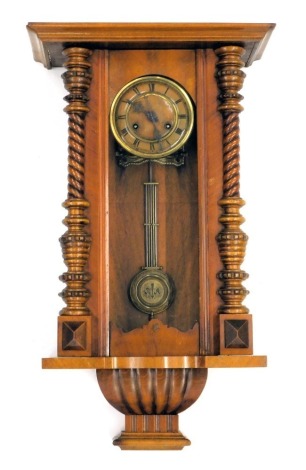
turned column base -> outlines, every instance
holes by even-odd
[[[90,357],[92,354],[92,317],[89,315],[62,315],[58,317],[58,356],[61,357],[65,356],[72,357]]]
[[[184,437],[178,429],[178,415],[125,415],[125,430],[113,441],[113,445],[118,446],[123,450],[181,450],[186,446],[190,445],[191,443],[188,439]]]
[[[220,328],[220,355],[252,355],[253,353],[252,314],[219,314]]]

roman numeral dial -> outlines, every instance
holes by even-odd
[[[179,84],[165,77],[152,75],[138,78],[125,85],[117,94],[112,102],[110,114],[110,121],[112,132],[119,145],[131,154],[146,158],[157,158],[167,156],[175,152],[185,144],[192,131],[194,120],[193,104],[188,94]]]

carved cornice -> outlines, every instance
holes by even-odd
[[[251,65],[254,60],[259,60],[275,26],[273,23],[135,23],[37,23],[31,22],[27,26],[32,45],[34,59],[42,63],[48,68],[59,66],[63,66],[62,50],[66,47],[77,44],[87,47],[91,46],[95,49],[103,49],[107,48],[114,49],[165,49],[178,48],[191,49],[210,48],[214,44],[225,44],[242,45],[246,51],[243,58],[247,66]]]

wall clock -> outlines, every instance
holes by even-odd
[[[60,278],[66,285],[61,295],[66,304],[58,318],[58,357],[43,359],[43,368],[96,368],[98,382],[104,396],[116,409],[125,414],[125,430],[112,442],[123,450],[180,449],[191,443],[179,430],[178,415],[196,401],[205,386],[208,369],[212,367],[265,367],[266,357],[252,354],[252,316],[243,302],[248,292],[242,284],[248,275],[240,268],[244,259],[247,237],[240,227],[244,220],[239,211],[244,202],[240,195],[239,115],[242,110],[240,92],[246,74],[242,69],[261,57],[274,26],[269,24],[170,24],[28,23],[28,29],[35,59],[48,67],[65,67],[64,84],[68,91],[66,111],[68,115],[68,194],[64,205],[68,212],[64,222],[68,229],[60,239],[67,270]]]

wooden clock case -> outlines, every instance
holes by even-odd
[[[127,24],[79,23],[28,23],[28,29],[35,59],[47,67],[67,67],[62,79],[68,92],[66,111],[68,115],[68,195],[64,205],[69,212],[64,221],[68,229],[60,239],[67,270],[61,277],[66,286],[61,295],[66,303],[58,318],[58,357],[43,359],[43,368],[95,368],[102,393],[112,405],[126,416],[126,428],[113,443],[124,449],[181,449],[191,442],[178,431],[178,414],[193,404],[203,391],[209,367],[261,367],[266,365],[266,356],[253,356],[252,341],[252,316],[243,304],[247,292],[242,283],[248,276],[240,267],[244,258],[247,237],[240,227],[244,220],[240,213],[243,202],[239,193],[239,114],[242,110],[240,93],[245,75],[241,69],[260,57],[275,25],[271,24]],[[143,185],[148,175],[148,165],[131,163],[131,156],[120,149],[110,130],[109,117],[111,104],[119,90],[131,80],[148,75],[158,75],[174,80],[184,88],[194,103],[195,123],[192,134],[183,148],[163,162],[155,160],[151,164],[158,187],[158,263],[173,277],[175,284],[175,299],[168,309],[151,318],[135,308],[128,297],[128,286],[143,262],[144,233],[143,214],[144,210]],[[130,164],[122,166],[122,159]]]

